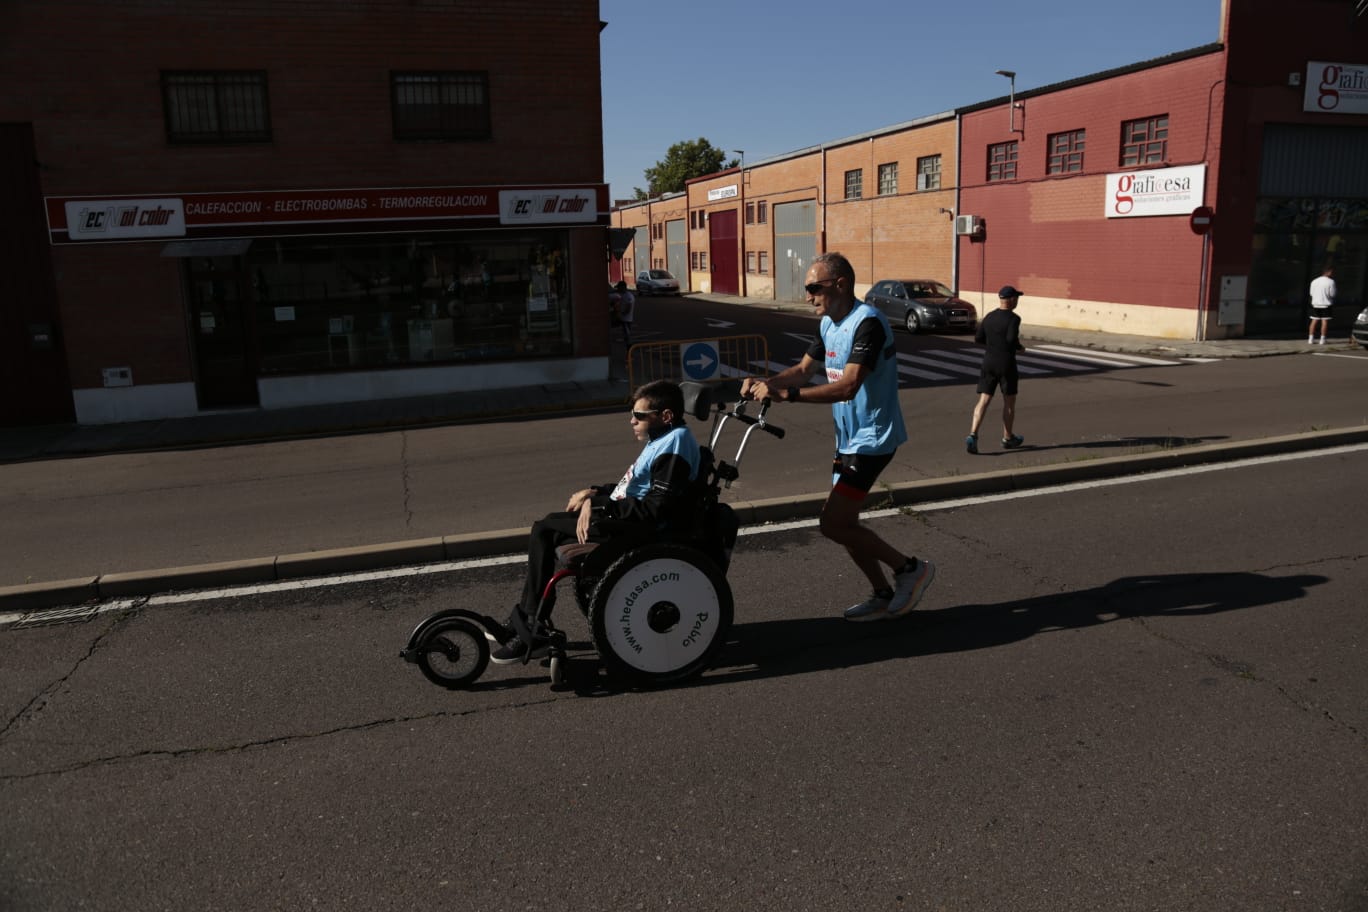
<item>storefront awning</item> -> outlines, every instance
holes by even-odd
[[[202,257],[206,258],[242,255],[248,250],[253,240],[249,238],[188,241],[174,241],[166,244],[161,251],[161,257],[185,258],[190,257]]]

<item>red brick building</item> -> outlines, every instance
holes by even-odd
[[[1009,282],[1027,292],[1021,311],[1029,323],[1190,339],[1305,331],[1307,286],[1325,264],[1334,264],[1339,291],[1334,321],[1342,332],[1364,303],[1368,261],[1368,18],[1356,0],[1226,0],[1218,43],[1016,94],[1014,73],[1008,96],[824,144],[691,181],[685,195],[689,207],[670,216],[690,224],[680,277],[692,289],[798,301],[802,272],[815,253],[838,249],[853,261],[861,294],[878,279],[925,277],[947,281],[981,309],[996,307],[996,290]],[[640,225],[639,234],[657,234],[657,200],[619,208],[613,222]],[[1212,211],[1209,234],[1194,233],[1191,216],[1200,206]],[[780,213],[785,202],[807,206]]]
[[[281,407],[602,377],[607,373],[606,303],[602,285],[608,204],[602,161],[598,4],[581,0],[503,5],[372,0],[274,5],[238,0],[105,3],[76,0],[10,0],[0,41],[0,240],[23,259],[0,276],[0,363],[6,388],[33,391],[0,404],[0,424],[70,420],[91,423],[171,417],[228,407]]]

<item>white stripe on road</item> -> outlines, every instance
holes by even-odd
[[[982,349],[975,354],[942,350],[928,350],[924,354],[959,359],[977,365],[981,365],[983,356]],[[1048,370],[1028,366],[1020,363],[1021,359],[1018,355],[1018,372],[1026,374],[1048,374]]]
[[[493,557],[264,584],[154,596],[146,599],[118,599],[105,603],[41,611],[0,613],[0,630],[53,623],[60,619],[87,619],[100,614],[143,607],[162,607],[211,600],[244,597],[275,592],[308,590],[363,582],[385,580],[497,566],[525,564],[526,554],[513,554]],[[975,506],[1010,500],[1053,495],[1097,488],[1118,486],[1214,472],[1368,451],[1368,442],[1315,450],[1256,457],[1189,467],[957,499],[921,503],[864,513],[863,518],[884,518],[902,515],[909,507],[917,512],[931,512]],[[814,528],[818,525],[818,518],[745,527],[738,534],[745,536]]]
[[[899,352],[897,356],[900,373],[905,371],[917,374],[917,369],[911,365],[919,365],[974,377],[979,377],[980,371],[976,368],[971,369],[954,364],[944,363],[931,359],[911,355]],[[939,377],[933,377],[930,379],[950,379],[943,375]]]
[[[1086,349],[1079,349],[1053,344],[1032,345],[1030,350],[1044,350],[1061,357],[1112,364],[1118,366],[1134,366],[1146,364],[1150,365],[1171,366],[1181,362],[1170,359],[1160,359],[1134,355],[1110,352],[1100,353]]]

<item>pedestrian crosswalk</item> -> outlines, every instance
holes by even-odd
[[[1018,372],[1023,376],[1077,375],[1083,373],[1132,368],[1178,366],[1188,363],[1204,363],[1215,359],[1203,358],[1164,358],[1126,353],[1106,352],[1057,344],[1038,344],[1017,355]],[[960,382],[978,378],[984,352],[983,346],[961,345],[953,348],[940,348],[920,350],[914,353],[898,352],[897,357],[901,386],[910,386]],[[754,361],[749,366],[755,374],[770,375],[786,369],[792,364],[772,361]],[[729,376],[744,376],[747,372],[738,368],[724,369]],[[815,386],[828,381],[819,373],[809,382]]]

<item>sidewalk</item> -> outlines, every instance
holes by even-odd
[[[223,411],[184,418],[89,426],[61,425],[0,429],[0,463],[36,459],[276,440],[524,416],[553,414],[620,406],[629,394],[625,380],[605,378],[601,381],[534,386],[397,399],[343,403],[275,410],[255,408]],[[1104,351],[1182,358],[1247,358],[1313,351],[1302,339],[1238,339],[1197,342],[1022,325],[1026,344],[1046,342]],[[712,294],[698,294],[696,299],[798,312],[810,312],[808,305]],[[1346,339],[1314,350],[1334,349],[1348,344]]]

